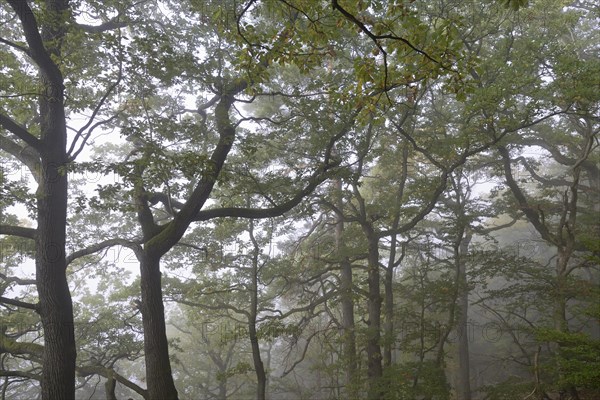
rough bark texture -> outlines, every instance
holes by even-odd
[[[176,400],[178,396],[172,377],[166,332],[164,309],[162,295],[160,264],[160,257],[150,255],[146,252],[140,261],[141,279],[141,308],[144,332],[144,345],[148,396],[150,400]]]
[[[67,161],[66,146],[67,135],[64,102],[64,88],[62,74],[50,56],[59,57],[65,27],[63,23],[58,22],[58,15],[68,9],[67,1],[45,1],[50,23],[42,24],[41,33],[33,14],[25,2],[10,1],[11,5],[21,20],[24,33],[34,61],[40,69],[40,87],[43,88],[38,100],[40,117],[40,138],[37,144],[34,139],[26,140],[38,150],[41,161],[41,171],[37,193],[36,278],[39,301],[39,310],[44,333],[43,369],[41,382],[42,399],[75,399],[75,372],[76,350],[74,336],[73,313],[72,302],[66,275],[66,260],[65,255],[68,181],[65,169]]]

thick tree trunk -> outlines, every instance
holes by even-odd
[[[118,400],[115,393],[116,385],[116,380],[112,378],[108,378],[105,383],[106,400]]]
[[[141,277],[141,308],[144,332],[144,343],[148,397],[151,400],[176,400],[178,396],[172,376],[166,332],[165,316],[162,295],[160,264],[160,256],[156,256],[144,251],[140,261]]]
[[[61,73],[50,57],[61,57],[60,47],[65,31],[65,25],[59,20],[41,21],[41,38],[47,47],[36,52],[34,58],[40,69],[40,87],[44,89],[39,97],[40,133],[39,151],[41,160],[41,171],[37,193],[36,282],[39,299],[39,310],[44,334],[43,370],[41,382],[42,396],[43,400],[68,399],[75,399],[75,373],[76,351],[74,336],[73,311],[71,296],[66,277],[66,232],[68,179],[65,168],[67,163],[66,146],[67,141],[63,78]],[[28,15],[27,6],[11,3],[22,22],[28,43],[33,47],[41,45],[34,32],[37,28],[31,19],[34,14]],[[49,16],[55,17],[67,10],[68,2],[64,0],[46,1],[45,6]],[[36,175],[39,171],[31,171]]]
[[[39,299],[39,312],[44,332],[43,370],[41,383],[43,400],[75,399],[75,370],[76,352],[74,336],[73,311],[71,296],[66,277],[65,237],[67,199],[67,178],[65,173],[57,171],[66,158],[62,158],[58,157],[48,157],[42,161],[42,178],[38,192],[38,233],[36,243],[36,280]],[[61,152],[64,156],[64,147]]]

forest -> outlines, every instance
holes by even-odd
[[[600,4],[585,0],[1,0],[0,11],[0,400],[352,399],[385,400],[600,400]]]

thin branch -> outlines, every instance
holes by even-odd
[[[30,54],[29,49],[23,46],[17,44],[4,38],[0,37],[0,43],[3,43],[24,53],[29,56],[30,56]]]
[[[113,369],[105,367],[101,365],[95,366],[85,366],[77,367],[76,369],[79,376],[84,377],[92,375],[99,375],[104,377],[108,379],[113,379],[139,394],[145,399],[148,399],[148,394],[147,390],[142,388],[133,382],[119,374]]]
[[[0,278],[4,280],[7,283],[15,283],[18,285],[35,285],[37,280],[33,279],[23,279],[16,277],[8,276],[2,273],[0,273]]]
[[[39,308],[39,304],[30,303],[19,300],[7,298],[3,296],[0,296],[0,304],[5,304],[14,306],[29,309],[38,312]]]
[[[115,20],[111,20],[100,25],[76,24],[81,29],[88,33],[102,33],[111,30],[117,29],[124,28],[130,25],[130,23],[124,22],[120,22]]]
[[[400,41],[416,52],[422,55],[426,58],[445,69],[449,69],[447,67],[424,51],[418,48],[406,39],[392,34],[381,35],[377,35],[373,33],[360,21],[356,17],[340,6],[337,0],[332,0],[332,7],[337,10],[348,20],[360,28],[375,44],[382,53],[385,59],[387,53],[379,43],[379,40],[386,39],[396,40]]]
[[[68,265],[76,259],[92,254],[109,247],[116,246],[121,246],[129,248],[135,252],[133,253],[139,254],[142,250],[141,241],[134,241],[123,239],[116,238],[103,241],[99,243],[91,245],[85,248],[72,253],[66,257],[66,264]]]
[[[110,95],[117,87],[120,83],[122,78],[122,57],[119,57],[119,65],[117,79],[112,85],[111,84],[96,106],[86,124],[79,129],[76,134],[67,153],[71,156],[69,158],[71,162],[80,154],[95,128],[107,123],[116,118],[117,114],[105,120],[98,122],[91,127],[84,136],[83,133],[92,123],[98,113]],[[77,142],[83,134],[83,139],[77,150],[72,154],[73,151]]]

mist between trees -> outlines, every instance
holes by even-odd
[[[591,1],[545,0],[425,1],[343,0],[25,1],[0,2],[0,399],[126,399],[163,400],[189,399],[548,400],[587,400],[600,398],[600,140],[600,74],[598,5]]]

